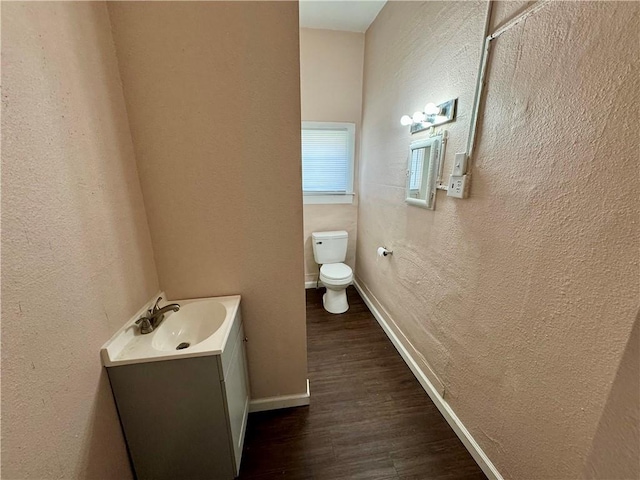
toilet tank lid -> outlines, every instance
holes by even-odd
[[[336,239],[343,238],[348,238],[348,231],[328,231],[326,232],[313,232],[311,237],[315,240],[334,238]]]

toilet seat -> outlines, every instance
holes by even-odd
[[[335,263],[331,264],[326,264],[322,265],[320,271],[321,279],[327,280],[332,283],[341,283],[345,281],[351,281],[352,277],[352,269],[347,265],[343,263]]]

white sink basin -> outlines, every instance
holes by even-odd
[[[142,335],[135,323],[153,304],[157,295],[144,306],[101,348],[102,364],[107,367],[165,360],[222,354],[235,318],[240,315],[240,296],[216,297],[199,299],[171,300],[161,303],[161,307],[170,303],[180,304],[180,309],[176,312],[168,312],[161,324],[152,333]]]
[[[223,304],[213,301],[201,301],[182,305],[179,311],[168,314],[165,319],[156,329],[153,333],[152,345],[155,349],[163,351],[174,351],[182,344],[189,344],[186,348],[190,348],[207,339],[219,329],[226,317],[226,309]]]

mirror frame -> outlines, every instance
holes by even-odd
[[[405,200],[407,204],[433,210],[435,209],[435,205],[437,184],[440,174],[440,170],[442,162],[442,157],[444,149],[443,142],[444,134],[441,132],[430,137],[412,142],[410,146],[409,158],[408,158],[406,175]],[[426,147],[430,147],[429,162],[429,167],[426,171],[427,173],[425,180],[423,171],[423,181],[427,182],[427,190],[425,199],[417,199],[409,196],[411,177],[411,164],[414,150],[418,150]]]

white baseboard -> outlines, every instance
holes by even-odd
[[[249,407],[249,413],[257,412],[303,406],[310,404],[310,388],[309,381],[307,378],[307,389],[305,393],[290,395],[270,397],[255,399],[251,399]]]
[[[374,304],[366,292],[358,279],[354,279],[354,284],[360,295],[378,322],[392,342],[417,379],[438,409],[488,478],[492,480],[504,480],[499,472],[446,401],[440,394],[408,350],[404,346],[391,328],[388,321]]]
[[[311,280],[313,281],[305,281],[305,289],[307,289],[316,288],[316,284],[320,287],[321,287],[323,286],[322,282],[318,282],[317,284],[316,280]]]

